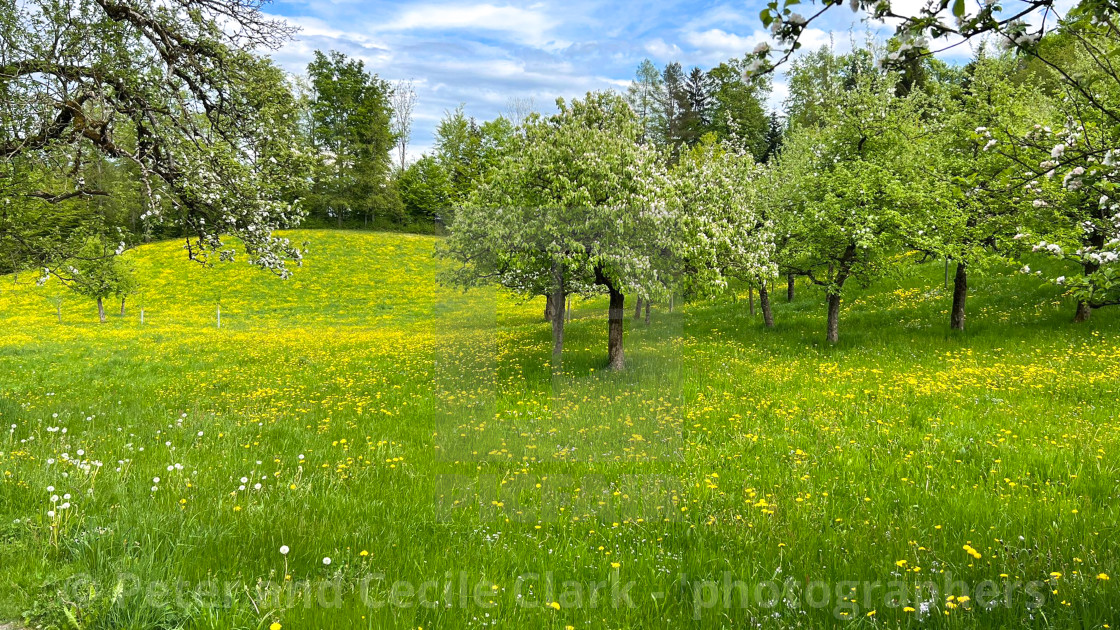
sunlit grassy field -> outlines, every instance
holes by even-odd
[[[160,243],[132,251],[143,290],[100,326],[92,302],[66,297],[59,325],[50,287],[8,277],[0,291],[0,620],[79,628],[341,628],[976,627],[1103,628],[1120,623],[1120,319],[1103,310],[1088,325],[1070,325],[1073,304],[1031,279],[1000,269],[974,279],[968,333],[949,335],[943,267],[899,263],[900,274],[846,301],[838,347],[823,345],[824,295],[801,285],[792,304],[776,295],[776,330],[749,316],[746,295],[655,309],[650,326],[626,319],[627,371],[606,373],[606,300],[575,301],[562,374],[553,376],[542,300],[527,302],[497,291],[458,291],[437,286],[432,237],[308,230],[289,235],[309,248],[304,266],[286,282],[237,263],[208,269],[187,261],[179,243]]]

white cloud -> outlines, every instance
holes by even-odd
[[[587,91],[627,87],[629,73],[630,59],[635,56],[635,46],[623,61],[605,62],[604,57],[623,49],[597,49],[591,41],[586,49],[571,47],[559,50],[542,49],[468,28],[474,22],[461,15],[448,16],[429,30],[425,28],[405,29],[412,21],[408,9],[389,27],[366,28],[361,19],[323,21],[318,17],[284,17],[302,29],[295,39],[272,55],[288,72],[303,73],[315,50],[335,50],[365,62],[368,70],[387,80],[413,79],[418,98],[408,159],[415,159],[431,148],[434,129],[444,113],[464,103],[467,114],[486,121],[504,112],[511,97],[533,97],[542,112],[551,112],[556,97],[582,97]],[[450,22],[464,27],[463,33],[447,26]],[[625,64],[626,70],[619,70],[613,63]],[[537,22],[542,33],[546,22]],[[510,15],[501,11],[492,15]]]
[[[771,89],[766,105],[768,110],[780,112],[784,111],[784,102],[789,96],[789,85],[784,75],[774,77],[772,84]]]
[[[684,41],[695,48],[698,53],[697,58],[709,63],[716,63],[734,57],[741,57],[755,48],[760,42],[769,41],[768,34],[760,29],[754,31],[747,36],[743,36],[728,32],[717,28],[701,31],[686,32],[683,37]]]
[[[682,30],[689,31],[696,31],[705,30],[715,26],[742,25],[757,27],[760,23],[756,12],[751,16],[729,6],[716,6],[689,20]]]
[[[526,9],[512,6],[499,6],[491,4],[460,5],[452,4],[429,4],[410,7],[386,24],[373,27],[377,31],[422,31],[447,30],[486,31],[504,34],[513,41],[538,47],[561,44],[548,35],[560,22],[542,11],[539,4]]]
[[[674,61],[679,59],[682,53],[680,47],[675,44],[668,44],[661,38],[656,38],[647,43],[645,47],[645,51],[658,60],[670,60]]]
[[[280,17],[290,25],[299,27],[299,38],[319,37],[344,40],[360,44],[380,44],[372,39],[368,33],[341,30],[316,17],[300,16],[296,17]]]
[[[836,33],[822,30],[818,28],[809,27],[803,31],[799,40],[802,46],[801,50],[808,52],[817,50],[823,47],[828,47],[841,52],[847,50],[846,42],[850,42],[851,37],[836,37]]]

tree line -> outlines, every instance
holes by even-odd
[[[1087,321],[1094,310],[1120,303],[1120,203],[1116,199],[1118,121],[1105,104],[1120,102],[1120,84],[1105,61],[1120,50],[1112,27],[1087,19],[1070,19],[1040,41],[1048,57],[1063,59],[1059,67],[1005,47],[983,47],[970,63],[953,67],[925,54],[899,66],[904,38],[841,55],[826,47],[790,62],[786,117],[775,150],[762,159],[749,136],[709,130],[694,140],[661,108],[651,115],[643,104],[663,102],[670,82],[644,64],[627,96],[606,92],[559,105],[559,115],[531,117],[516,130],[514,143],[495,168],[483,177],[458,213],[440,253],[456,264],[446,279],[455,284],[497,283],[522,294],[549,296],[550,304],[563,304],[568,295],[609,294],[608,363],[615,368],[623,367],[622,330],[626,296],[638,303],[663,302],[675,295],[708,295],[725,290],[733,281],[757,288],[767,327],[775,324],[769,296],[779,281],[792,293],[795,278],[823,288],[826,340],[839,341],[843,299],[854,289],[919,262],[942,258],[955,268],[949,326],[958,331],[966,327],[969,277],[1009,263],[1076,298],[1075,321]],[[563,309],[553,310],[554,366],[559,366],[563,343]],[[1045,257],[1059,260],[1044,272],[1030,267]]]

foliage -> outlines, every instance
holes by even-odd
[[[669,240],[678,246],[675,257],[681,267],[676,280],[691,293],[725,289],[729,278],[755,280],[775,276],[773,223],[764,213],[758,180],[761,172],[750,155],[734,147],[718,143],[714,135],[709,133],[699,144],[682,155],[678,164],[670,171],[668,193],[671,203],[678,206],[672,213],[674,222]]]
[[[749,151],[757,161],[766,161],[777,146],[770,119],[762,103],[770,90],[768,78],[744,79],[743,63],[734,58],[706,72],[695,67],[686,75],[680,63],[669,63],[660,72],[649,59],[641,61],[625,97],[638,116],[642,129],[640,138],[643,143],[651,143],[667,152],[672,164],[684,150],[698,143],[705,134],[714,133],[720,141],[731,141]]]
[[[386,82],[366,72],[362,61],[348,59],[337,51],[326,54],[316,50],[314,59],[307,69],[313,91],[310,105],[311,139],[318,153],[314,179],[308,200],[311,211],[336,219],[340,226],[349,215],[385,215],[401,219],[400,201],[390,182],[390,153],[397,145],[391,128],[390,87]]]
[[[784,103],[788,127],[792,129],[821,126],[830,111],[838,105],[840,97],[845,90],[854,86],[860,75],[871,74],[871,60],[867,51],[856,51],[849,55],[838,55],[830,47],[821,47],[792,62],[789,73],[789,94]]]
[[[87,182],[85,169],[60,167],[83,162],[81,155],[95,154],[134,167],[146,208],[142,219],[168,222],[194,237],[188,254],[201,259],[214,252],[230,259],[234,254],[222,241],[223,234],[237,235],[253,263],[282,275],[287,273],[285,261],[298,259],[298,251],[285,240],[271,237],[273,229],[299,221],[300,210],[284,200],[300,178],[304,162],[291,142],[295,121],[290,94],[278,69],[252,50],[279,47],[292,32],[281,23],[265,17],[255,1],[173,0],[163,3],[135,3],[112,0],[77,0],[70,2],[5,2],[0,31],[0,155],[21,172],[48,171],[30,188],[25,181],[0,187],[4,204],[23,214],[28,197],[36,200],[29,211],[34,217],[49,213],[36,205],[105,195]],[[69,241],[64,233],[44,237],[34,220],[9,219],[0,223],[9,259],[37,263],[60,257],[57,248]]]
[[[413,112],[417,101],[417,97],[412,80],[396,82],[392,89],[390,100],[392,108],[392,116],[391,129],[395,139],[399,162],[399,169],[404,170],[407,165],[407,148],[411,137]]]
[[[584,100],[558,101],[559,114],[544,118],[535,115],[524,126],[516,150],[502,161],[456,218],[445,254],[463,265],[454,276],[454,281],[469,285],[482,281],[498,281],[506,287],[529,295],[539,294],[540,286],[550,286],[554,265],[564,269],[564,284],[583,293],[591,292],[599,274],[619,288],[653,291],[659,284],[656,272],[659,249],[656,242],[665,214],[658,204],[659,183],[656,154],[639,144],[640,130],[636,116],[624,100],[610,93],[589,93]]]
[[[1060,89],[1053,99],[1051,124],[1037,124],[1028,129],[985,129],[977,131],[987,139],[989,152],[1014,161],[1025,199],[1034,209],[1033,221],[1023,223],[1018,238],[1031,245],[1033,251],[1077,264],[1077,272],[1055,271],[1047,279],[1066,288],[1081,301],[1077,319],[1087,319],[1093,309],[1120,304],[1120,193],[1117,182],[1120,177],[1120,120],[1109,114],[1109,104],[1120,102],[1120,86],[1109,68],[1102,68],[1098,55],[1114,56],[1120,49],[1120,41],[1095,26],[1076,26],[1063,34],[1067,36],[1042,43],[1043,48],[1055,47],[1066,60],[1061,77],[1056,82]],[[1083,86],[1092,91],[1075,89],[1074,85]]]
[[[426,155],[404,168],[398,175],[396,184],[407,214],[411,219],[431,221],[447,216],[453,204],[453,191],[447,171],[435,156]]]
[[[661,107],[660,103],[664,86],[662,75],[653,62],[647,58],[640,63],[636,71],[635,78],[628,87],[627,94],[627,100],[638,118],[641,129],[639,140],[643,143],[653,143],[662,142],[657,130],[664,126],[664,112]]]
[[[769,145],[770,120],[763,104],[770,90],[769,82],[765,77],[748,80],[744,78],[743,65],[739,59],[732,59],[708,71],[713,88],[711,93],[713,103],[709,131],[716,133],[721,140],[731,141],[744,148],[759,162],[766,158]]]
[[[701,130],[697,113],[693,110],[685,74],[681,65],[677,61],[667,65],[662,73],[661,88],[657,93],[657,105],[661,114],[655,119],[654,128],[656,136],[669,152],[671,162],[675,162],[683,148],[693,144],[698,138]]]
[[[1015,86],[1011,79],[1014,68],[1009,58],[982,56],[965,69],[965,83],[961,86],[940,83],[933,86],[938,92],[930,104],[930,120],[918,145],[918,159],[928,166],[932,175],[947,185],[939,191],[950,195],[954,207],[936,226],[938,238],[930,244],[930,251],[967,264],[973,269],[982,269],[990,263],[1014,261],[1019,253],[1013,238],[1031,219],[1023,199],[1016,160],[995,148],[990,130],[1019,135],[1049,117],[1048,102],[1024,86]]]
[[[822,110],[821,126],[798,128],[788,135],[774,175],[778,183],[771,188],[778,231],[787,234],[780,256],[782,265],[826,288],[830,298],[829,338],[835,343],[839,302],[848,279],[857,278],[865,283],[893,266],[895,257],[910,248],[927,249],[937,242],[936,226],[949,209],[941,181],[923,176],[915,143],[919,130],[919,96],[896,97],[893,77],[870,74],[856,77],[854,88],[836,94],[833,106]]]
[[[447,174],[451,203],[445,210],[452,210],[466,202],[476,187],[485,182],[491,169],[495,168],[507,154],[514,141],[514,127],[508,119],[501,117],[480,124],[473,118],[466,115],[462,105],[453,112],[447,112],[436,128],[435,156],[439,164]],[[450,223],[453,217],[443,216],[445,222]]]
[[[1082,271],[1074,278],[1056,277],[1080,298],[1077,321],[1086,320],[1094,308],[1120,303],[1120,273],[1113,267],[1120,257],[1120,234],[1116,233],[1112,194],[1111,150],[1116,140],[1113,130],[1120,121],[1120,81],[1111,62],[1120,46],[1120,31],[1116,24],[1118,13],[1114,3],[1089,0],[1076,4],[1063,14],[1049,0],[1019,0],[1010,11],[1000,3],[969,4],[961,0],[929,3],[917,8],[900,2],[852,0],[850,7],[877,20],[890,20],[896,28],[896,38],[882,63],[901,69],[914,80],[922,80],[911,71],[935,49],[934,39],[947,43],[943,50],[989,34],[1039,72],[1038,87],[1059,92],[1062,109],[1053,127],[1043,124],[1026,135],[981,129],[981,133],[994,145],[1002,144],[1005,156],[1017,155],[1036,209],[1053,207],[1049,219],[1059,236],[1057,243],[1034,235],[1036,250],[1079,263]],[[751,73],[766,72],[791,58],[808,26],[839,3],[827,0],[807,17],[797,11],[798,0],[771,0],[759,16],[777,40],[777,60],[769,43],[760,44],[752,54]],[[1062,182],[1061,191],[1047,185],[1056,177]],[[1047,225],[1035,229],[1045,233]]]
[[[80,295],[100,301],[111,296],[123,297],[131,294],[137,290],[137,280],[132,262],[121,256],[123,252],[123,244],[115,248],[99,236],[86,237],[70,260],[62,266],[62,270],[55,274],[72,289]]]
[[[666,252],[672,247],[664,240],[669,216],[660,194],[665,182],[654,150],[640,143],[641,125],[625,99],[613,93],[589,93],[584,100],[557,101],[559,113],[546,118],[534,115],[522,127],[516,149],[504,158],[455,217],[443,255],[459,264],[447,277],[448,281],[466,286],[492,282],[526,295],[588,295],[604,288],[612,294],[612,311],[619,310],[623,293],[662,294],[666,287]],[[612,344],[612,365],[621,368],[621,355]],[[612,312],[611,319],[620,326],[621,313]],[[561,331],[556,331],[557,353],[562,343]],[[621,344],[621,328],[612,341]]]

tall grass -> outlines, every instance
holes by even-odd
[[[461,292],[437,286],[430,237],[305,230],[289,236],[308,245],[307,263],[287,282],[233,263],[210,269],[187,262],[174,242],[133,251],[143,287],[125,315],[99,326],[92,304],[69,298],[59,326],[45,288],[10,284],[0,291],[0,426],[10,427],[0,445],[0,618],[83,628],[673,627],[1104,627],[1120,618],[1118,537],[1120,339],[1116,314],[1101,310],[1087,326],[1071,325],[1072,304],[1031,279],[1003,269],[975,278],[967,333],[950,335],[942,267],[913,265],[845,302],[838,347],[825,345],[822,293],[802,285],[793,304],[776,298],[776,329],[748,315],[744,293],[655,311],[651,326],[626,319],[627,371],[606,373],[606,300],[577,301],[560,375],[553,374],[542,300],[523,301],[497,290]]]

